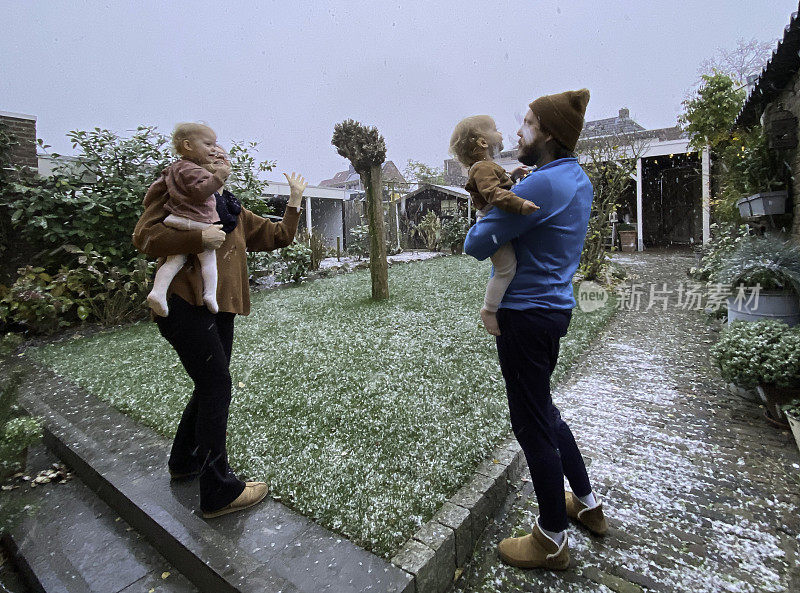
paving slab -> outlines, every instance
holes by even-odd
[[[20,488],[2,495],[25,501],[30,510],[5,536],[5,541],[11,550],[25,580],[39,592],[118,593],[151,581],[158,584],[157,591],[181,593],[196,592],[196,588],[92,491],[78,480],[71,480],[64,484],[48,483],[33,489],[24,481]],[[27,473],[34,475],[41,470],[49,468],[57,459],[42,447],[35,447],[29,454]]]

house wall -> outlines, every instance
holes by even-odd
[[[11,152],[12,163],[21,166],[26,166],[34,170],[38,170],[38,161],[36,147],[36,120],[35,116],[0,111],[0,125],[9,133],[14,136],[19,144]]]
[[[793,202],[793,218],[791,230],[791,234],[795,241],[800,242],[800,146],[789,153],[787,159],[791,166],[792,172],[792,181],[790,189],[790,196]],[[773,105],[781,106],[790,111],[800,120],[800,71],[794,75],[791,82],[778,96]]]

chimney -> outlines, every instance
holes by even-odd
[[[619,119],[628,119],[630,118],[630,114],[629,109],[625,108],[621,108],[619,111]]]
[[[34,171],[38,171],[38,164],[36,134],[36,116],[0,111],[0,128],[15,138],[17,144],[11,151],[11,164],[25,166]]]

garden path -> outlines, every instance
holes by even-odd
[[[773,427],[763,418],[761,406],[729,393],[707,353],[719,330],[719,322],[710,322],[702,312],[676,308],[674,292],[666,312],[659,305],[647,310],[650,283],[676,291],[693,259],[689,252],[651,251],[618,258],[631,275],[628,281],[645,285],[641,309],[623,307],[596,344],[553,395],[586,457],[595,490],[602,496],[612,529],[603,540],[573,526],[569,528],[571,566],[563,573],[515,570],[500,563],[495,546],[503,537],[525,533],[538,513],[528,473],[478,547],[475,557],[455,587],[457,592],[565,591],[634,593],[644,591],[767,592],[800,591],[800,456],[790,433]]]

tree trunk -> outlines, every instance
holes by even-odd
[[[367,214],[370,238],[370,267],[372,286],[372,299],[377,300],[384,300],[389,298],[388,278],[388,266],[386,248],[384,218],[382,199],[381,166],[373,166],[364,181],[366,192]]]

